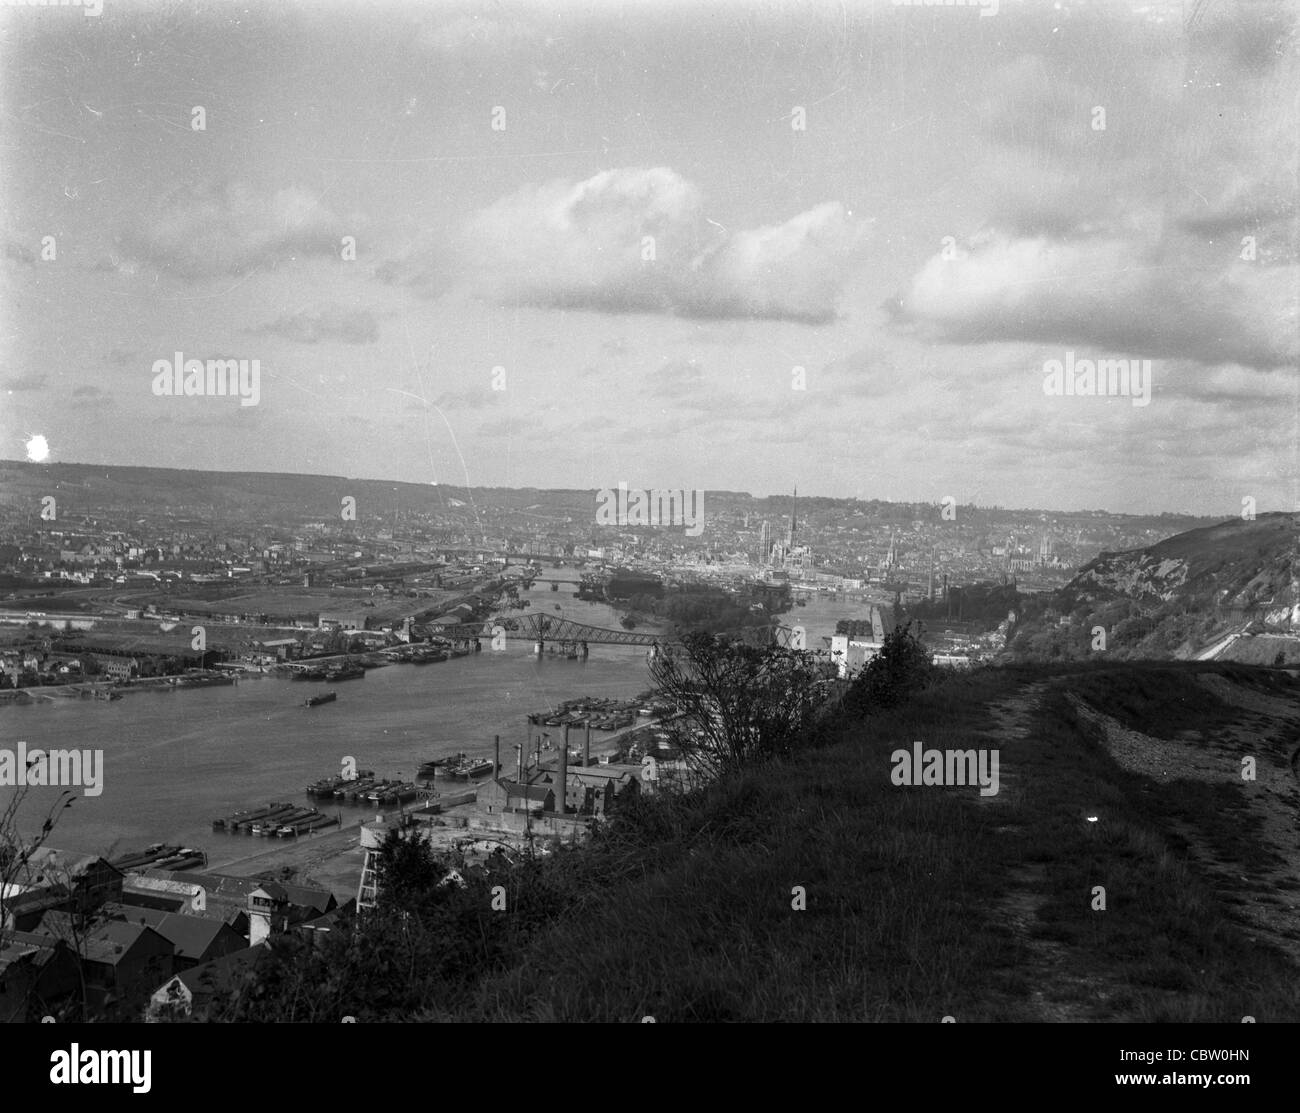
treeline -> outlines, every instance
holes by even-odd
[[[658,595],[634,594],[619,604],[626,609],[674,625],[679,632],[724,632],[748,627],[769,625],[774,617],[791,609],[793,603],[788,587],[767,590],[754,594],[735,596],[721,589],[706,584],[684,584]]]
[[[1014,585],[994,582],[983,582],[969,585],[949,587],[947,599],[925,600],[910,604],[906,608],[907,617],[931,623],[947,619],[981,623],[991,628],[1005,620],[1010,612],[1020,612],[1028,596],[1022,595]]]

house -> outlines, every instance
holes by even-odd
[[[148,925],[173,944],[176,970],[185,970],[245,948],[248,944],[245,935],[223,920],[200,915],[169,912],[124,904],[108,904],[101,910],[101,914],[108,918]]]
[[[555,808],[555,794],[550,784],[525,784],[497,778],[478,789],[477,802],[480,808],[489,814],[499,814],[507,812],[524,812],[534,814],[541,812],[553,812]]]
[[[45,912],[56,909],[74,910],[83,914],[93,911],[108,901],[120,899],[124,875],[100,856],[78,855],[48,847],[41,847],[31,852],[16,878],[3,895],[3,922],[0,928],[29,930],[37,926]]]
[[[145,1014],[146,1023],[185,1017],[204,1021],[216,997],[235,993],[251,979],[258,963],[264,960],[268,952],[265,947],[246,947],[174,975],[150,994]]]
[[[123,657],[92,655],[92,659],[96,661],[102,674],[106,677],[113,680],[127,680],[140,675],[140,661],[135,657]]]
[[[152,987],[172,975],[174,948],[172,943],[148,925],[108,919],[97,920],[83,927],[77,926],[76,918],[67,913],[55,911],[48,914],[42,921],[39,934],[65,943],[80,957],[89,1003],[95,1006],[143,1001]]]
[[[337,908],[338,900],[331,891],[291,883],[207,873],[145,869],[134,874],[125,893],[127,903],[148,902],[149,906],[225,921],[239,931],[247,931],[250,944],[261,941],[266,930],[276,930],[310,921]],[[261,890],[255,902],[252,897]]]
[[[146,877],[134,872],[124,882],[121,902],[125,906],[222,920],[243,937],[247,937],[248,917],[243,902],[237,904],[218,902],[208,909],[205,887],[192,882],[174,881],[164,878]]]
[[[76,991],[79,986],[79,974],[76,956],[65,942],[41,934],[15,931],[0,933],[0,1022],[25,1022],[47,1014],[61,1001]]]
[[[338,610],[340,611],[321,611],[318,617],[318,626],[323,629],[328,628],[346,631],[353,630],[365,630],[367,617],[363,612]]]

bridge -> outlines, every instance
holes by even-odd
[[[577,648],[598,644],[655,647],[679,642],[680,638],[669,635],[596,627],[547,613],[535,611],[525,615],[500,617],[479,622],[428,628],[431,635],[455,641],[470,641],[478,639],[492,639],[498,626],[508,640],[533,640],[540,649],[547,641]],[[755,645],[777,645],[791,649],[795,641],[795,629],[783,626],[770,627],[751,627],[725,633]]]

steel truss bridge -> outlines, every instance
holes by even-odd
[[[627,630],[596,627],[541,612],[437,628],[429,627],[430,635],[456,641],[491,639],[499,626],[507,639],[533,641],[538,643],[557,642],[576,646],[602,644],[652,647],[673,644],[681,640],[670,635],[658,635]],[[772,645],[793,649],[796,638],[796,629],[784,626],[752,627],[724,633],[750,644],[761,646]]]

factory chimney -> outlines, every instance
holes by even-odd
[[[494,764],[491,776],[493,780],[497,779],[501,768],[500,755],[500,735],[494,735]]]
[[[515,748],[517,753],[517,782],[523,784],[523,760],[524,748],[523,744],[516,744]]]
[[[567,788],[567,775],[568,753],[567,743],[560,751],[558,763],[558,773],[556,789],[556,812],[562,815],[566,812]]]

